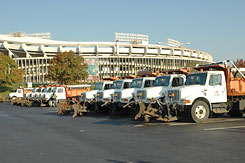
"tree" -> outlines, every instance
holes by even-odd
[[[239,68],[245,68],[245,60],[241,59],[237,59],[237,61],[234,61],[234,64]]]
[[[4,85],[8,84],[9,85],[14,83],[18,83],[23,81],[23,77],[24,71],[19,69],[18,70],[18,66],[14,60],[8,56],[5,55],[0,53],[0,85]]]
[[[88,76],[87,67],[89,66],[86,64],[84,64],[84,60],[83,57],[75,55],[76,54],[72,51],[68,52],[60,53],[53,59],[52,59],[49,65],[48,72],[47,76],[46,76],[48,80],[54,81],[60,84],[78,84],[80,80],[83,80],[87,78]]]

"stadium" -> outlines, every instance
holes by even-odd
[[[0,34],[0,53],[8,55],[15,60],[19,68],[25,70],[24,81],[26,82],[39,83],[48,83],[48,82],[45,76],[48,72],[48,67],[51,59],[60,52],[70,51],[74,51],[76,54],[84,57],[84,61],[88,64],[89,77],[86,81],[95,82],[106,77],[118,77],[127,76],[131,74],[137,74],[138,71],[144,70],[161,71],[171,69],[176,69],[189,66],[193,66],[197,64],[203,64],[213,62],[213,59],[211,55],[203,51],[185,48],[180,42],[169,38],[167,44],[149,44],[148,35],[121,33],[115,33],[115,42],[81,42],[61,41],[51,40],[51,33],[41,33],[27,34],[23,32],[15,32],[8,34]]]

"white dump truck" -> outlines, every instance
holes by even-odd
[[[172,119],[186,119],[191,120],[198,123],[204,122],[215,113],[227,113],[231,116],[242,116],[245,110],[245,77],[233,63],[229,61],[222,62],[216,63],[211,64],[203,65],[193,68],[199,71],[193,72],[188,75],[186,79],[185,85],[177,88],[173,88],[168,91],[168,97],[165,102],[161,103],[158,108],[153,108],[157,110],[160,119],[168,121]],[[144,119],[148,119],[154,116],[149,112]]]
[[[103,93],[103,98],[102,102],[103,102],[105,103],[100,106],[107,107],[108,110],[109,108],[109,112],[113,112],[117,111],[116,108],[116,107],[113,102],[113,99],[115,96],[114,92],[119,91],[121,90],[130,88],[131,83],[132,81],[132,79],[124,79],[120,80],[117,80],[113,82],[113,86],[112,87],[113,89],[108,90],[104,90]]]
[[[107,98],[109,99],[111,95],[112,93],[113,95],[114,90],[114,86],[113,86],[116,80],[117,82],[118,78],[111,77],[113,78],[107,78],[103,80],[111,80],[111,84],[104,88],[104,90],[98,90],[95,96],[95,110],[98,110],[103,108],[106,111],[105,107],[102,106],[104,106],[103,104],[105,103],[105,99]]]
[[[91,103],[93,101],[98,91],[102,91],[108,89],[110,89],[112,87],[113,81],[105,81],[107,80],[100,82],[96,83],[94,90],[89,91],[85,92],[84,91],[81,95],[81,99],[80,101],[82,104],[90,102],[88,103]]]
[[[168,94],[168,90],[172,88],[178,87],[184,85],[186,78],[186,74],[190,73],[189,72],[189,68],[188,70],[184,69],[180,69],[182,70],[176,70],[167,72],[169,75],[157,76],[152,87],[145,88],[139,89],[137,90],[135,99],[135,103],[139,105],[139,112],[136,114],[135,119],[136,120],[141,117],[144,117],[145,113],[146,113],[150,110],[146,110],[146,108],[151,108],[151,106],[157,105],[159,102],[165,100],[165,98]],[[176,74],[169,74],[170,73],[178,73]]]
[[[135,101],[138,102],[138,100],[142,100],[146,105],[150,103],[152,100],[152,102],[156,102],[157,99],[163,98],[168,94],[168,90],[173,87],[178,87],[184,85],[186,77],[185,75],[181,74],[168,74],[170,75],[157,76],[152,87],[138,89],[136,93]]]
[[[81,115],[79,116],[86,114],[88,112],[94,111],[94,110],[98,109],[96,102],[97,92],[100,91],[108,90],[112,88],[113,81],[111,80],[116,80],[119,78],[104,78],[103,81],[96,83],[94,90],[89,91],[81,93],[81,96],[79,100],[80,103],[81,104],[74,109],[74,113],[73,117],[76,117],[77,115]]]
[[[16,92],[9,93],[8,96],[9,99],[13,99],[20,98],[24,97],[26,93],[28,93],[32,92],[33,88],[18,88],[16,91]]]
[[[130,110],[134,107],[131,106],[134,105],[134,100],[135,94],[138,89],[145,88],[153,86],[153,83],[155,79],[155,77],[140,77],[142,78],[137,78],[133,79],[133,80],[129,88],[124,89],[120,90],[116,90],[113,95],[113,102],[116,108],[121,109],[119,108],[124,108],[128,110],[128,108],[132,108]],[[132,114],[134,114],[133,112]]]

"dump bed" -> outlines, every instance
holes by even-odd
[[[66,88],[67,97],[81,96],[81,93],[88,91],[90,91],[90,85],[67,85]]]
[[[34,88],[24,88],[23,91],[24,94],[29,93],[31,93],[33,89]]]
[[[229,87],[227,88],[227,92],[228,96],[241,96],[241,95],[245,96],[245,79],[243,78],[234,78],[232,77],[229,83]]]

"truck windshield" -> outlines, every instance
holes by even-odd
[[[162,77],[157,77],[154,82],[154,86],[168,86],[169,85],[170,77],[169,76],[166,76]]]
[[[195,74],[192,74],[188,75],[186,81],[185,85],[205,85],[207,76],[207,73],[199,73]]]
[[[50,89],[49,87],[47,91],[49,94],[52,90],[51,86]]]
[[[130,88],[141,88],[143,83],[143,79],[136,79],[134,80],[133,80],[130,86]]]
[[[53,93],[55,93],[57,89],[55,86],[52,90]]]
[[[123,84],[123,81],[116,81],[112,83],[114,84],[113,85],[112,88],[115,89],[121,89]]]
[[[47,88],[46,87],[42,89],[43,94],[44,93],[47,92]]]
[[[103,88],[103,84],[104,83],[101,82],[97,83],[94,89],[95,90],[102,90]]]

